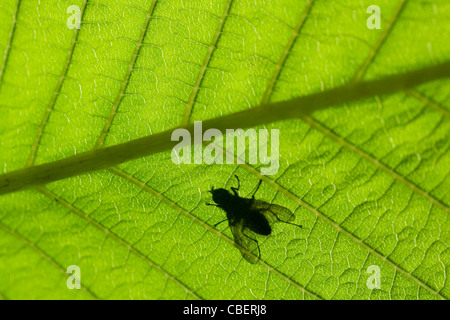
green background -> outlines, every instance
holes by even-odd
[[[229,228],[212,226],[224,218],[224,211],[208,206],[211,186],[228,188],[235,184],[234,173],[242,179],[241,196],[248,196],[259,180],[260,165],[174,165],[169,151],[134,160],[114,168],[58,181],[41,188],[0,196],[0,299],[114,299],[449,299],[450,287],[447,277],[450,262],[450,80],[439,80],[408,91],[335,106],[316,112],[306,119],[292,119],[260,127],[280,129],[280,170],[275,176],[264,176],[258,198],[290,208],[304,229],[276,223],[272,236],[261,239],[261,262],[251,266],[234,246]],[[225,0],[107,1],[5,0],[0,5],[0,173],[5,173],[169,130],[189,122],[219,117],[267,103],[286,100],[330,89],[340,85],[403,73],[450,61],[450,2],[446,0],[309,1],[303,0]],[[77,264],[81,270],[81,290],[68,290],[66,268]],[[381,8],[381,29],[367,29],[368,7],[374,3]],[[80,6],[82,17],[81,30],[66,27],[69,5]],[[374,264],[381,268],[381,289],[369,290],[367,268]]]

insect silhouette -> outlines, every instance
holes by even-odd
[[[232,193],[225,189],[214,189],[214,187],[209,191],[212,195],[212,199],[216,204],[207,203],[208,206],[215,206],[224,210],[227,218],[214,225],[214,227],[227,220],[236,244],[242,255],[247,261],[253,264],[260,260],[261,254],[258,241],[252,235],[257,234],[267,236],[272,233],[271,223],[282,222],[302,228],[302,226],[290,222],[295,219],[295,215],[286,208],[282,206],[255,199],[255,195],[263,180],[259,180],[257,187],[250,198],[244,198],[239,196],[240,181],[237,175],[235,175],[238,184],[237,188],[231,187]]]

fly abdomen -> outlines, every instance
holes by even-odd
[[[260,249],[256,235],[269,236],[272,232],[271,223],[282,221],[283,222],[300,227],[302,227],[291,222],[296,218],[290,210],[282,206],[266,202],[262,200],[258,200],[254,197],[262,182],[260,179],[255,190],[249,199],[239,196],[240,181],[236,174],[235,176],[238,184],[237,187],[231,187],[232,193],[227,190],[222,188],[218,189],[211,188],[212,199],[216,204],[206,204],[215,206],[224,210],[227,218],[215,224],[215,228],[219,224],[227,220],[236,244],[242,255],[247,261],[253,264],[257,263],[261,255]]]
[[[266,217],[257,211],[256,211],[251,210],[244,218],[245,222],[245,224],[249,229],[258,234],[263,235],[270,235],[272,230],[268,220],[267,221]]]

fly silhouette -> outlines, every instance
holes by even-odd
[[[272,224],[276,222],[282,222],[302,228],[302,226],[290,222],[295,219],[295,215],[289,210],[282,206],[255,199],[255,195],[263,180],[259,180],[257,187],[250,198],[239,197],[240,181],[237,175],[235,175],[238,184],[237,188],[231,187],[232,193],[225,189],[214,189],[214,187],[209,191],[212,195],[212,199],[216,204],[207,203],[208,206],[215,206],[224,210],[227,218],[214,225],[214,227],[227,220],[236,244],[242,255],[247,261],[253,264],[257,262],[260,258],[261,254],[258,241],[254,237],[255,234],[267,236],[272,233]]]

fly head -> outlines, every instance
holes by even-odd
[[[215,190],[213,186],[209,192],[212,194],[213,201],[217,204],[220,205],[222,205],[228,202],[232,197],[228,190],[222,188],[216,189]]]

